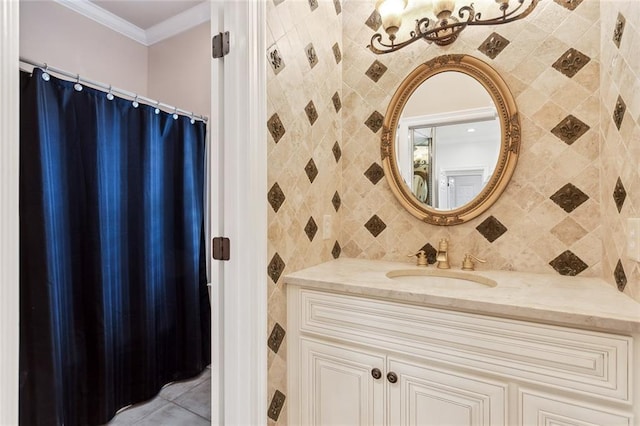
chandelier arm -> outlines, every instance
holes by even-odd
[[[372,36],[370,44],[366,47],[376,54],[384,54],[393,52],[405,47],[409,45],[422,38],[420,35],[416,35],[400,43],[395,43],[387,44],[382,41],[382,35],[379,33],[377,33]],[[375,44],[376,42],[381,48],[376,47]]]
[[[469,25],[492,25],[509,23],[518,20],[525,18],[533,11],[539,2],[539,0],[532,0],[528,7],[519,14],[515,16],[512,16],[521,9],[524,3],[520,3],[518,7],[500,17],[485,20],[481,20],[478,13],[477,19],[469,23]]]
[[[502,16],[485,20],[481,20],[481,13],[476,14],[473,5],[465,6],[461,7],[458,13],[461,21],[451,20],[442,20],[439,25],[429,28],[429,26],[432,21],[428,18],[422,18],[416,21],[415,31],[411,31],[409,39],[396,44],[392,38],[390,44],[382,42],[382,33],[377,33],[372,36],[370,44],[366,47],[376,54],[384,54],[393,52],[401,49],[411,44],[420,39],[424,39],[430,42],[435,42],[436,44],[445,45],[452,43],[467,26],[486,25],[495,25],[509,23],[527,17],[535,8],[540,0],[530,0],[531,2],[524,10],[517,14],[524,5],[525,0],[518,0],[519,5],[508,13],[504,10]]]

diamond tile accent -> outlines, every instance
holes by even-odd
[[[341,12],[342,11],[341,4],[340,0],[335,0],[333,1],[335,10],[337,15],[339,15]]]
[[[278,143],[279,141],[284,135],[286,131],[277,113],[274,113],[268,121],[267,126],[269,131],[273,138],[275,143]]]
[[[305,112],[308,118],[311,125],[313,125],[317,119],[319,117],[314,104],[311,100],[305,107]]]
[[[556,3],[572,11],[576,9],[582,2],[584,0],[554,0]]]
[[[386,224],[376,215],[374,215],[364,225],[367,230],[376,238],[386,228]]]
[[[339,241],[336,241],[331,252],[334,259],[338,259],[340,256],[341,252],[341,248],[338,242]]]
[[[384,176],[384,169],[377,163],[372,163],[370,167],[364,172],[364,174],[375,186]]]
[[[339,64],[341,61],[342,57],[340,47],[338,43],[336,42],[332,47],[332,49],[336,63],[337,64]]]
[[[437,250],[429,243],[427,243],[419,250],[423,250],[427,256],[427,260],[429,264],[433,264],[436,263]]]
[[[493,216],[490,216],[486,219],[476,227],[476,230],[491,243],[492,243],[500,237],[506,232],[507,232],[507,228],[497,219]]]
[[[572,184],[567,183],[549,198],[566,212],[569,213],[576,209],[579,206],[590,198],[578,188]]]
[[[311,11],[313,11],[318,8],[318,1],[316,0],[308,0],[308,1]]]
[[[333,196],[331,201],[334,208],[337,213],[338,211],[341,206],[341,199],[338,192],[336,191]]]
[[[620,129],[625,113],[626,109],[626,105],[621,96],[619,96],[617,100],[613,115],[613,119],[616,126],[618,130]]]
[[[280,277],[286,266],[280,255],[276,252],[270,262],[268,266],[268,274],[273,281],[276,285]]]
[[[569,48],[552,66],[558,71],[570,78],[576,75],[590,60],[588,56],[573,48]]]
[[[314,161],[312,157],[305,166],[305,172],[311,183],[314,181],[318,174],[318,170]]]
[[[277,421],[284,404],[286,397],[283,393],[278,390],[276,390],[270,404],[268,411],[268,417],[274,421]]]
[[[620,47],[620,43],[623,35],[626,22],[626,20],[624,16],[620,13],[619,12],[614,29],[613,37],[613,41],[615,45],[619,48]]]
[[[619,291],[623,291],[625,288],[627,283],[627,279],[621,260],[619,259],[617,263],[616,267],[614,271],[614,278],[617,285],[617,287]]]
[[[332,96],[332,101],[337,114],[337,112],[339,112],[342,107],[341,102],[341,100],[338,92],[334,92],[336,93]]]
[[[332,151],[336,162],[338,162],[340,159],[342,154],[340,146],[338,142],[336,141],[333,146]]]
[[[268,201],[276,213],[277,213],[280,208],[286,199],[285,195],[281,189],[277,182],[271,187],[268,193]]]
[[[569,115],[559,123],[556,127],[551,130],[552,133],[564,142],[569,145],[573,144],[578,139],[588,131],[591,128],[573,115]]]
[[[583,271],[588,268],[588,265],[582,261],[579,257],[569,250],[566,250],[550,262],[549,263],[559,274],[567,276],[575,276],[579,274]]]
[[[372,132],[377,133],[380,129],[382,127],[384,118],[378,111],[374,111],[364,123]]]
[[[268,61],[271,67],[276,75],[285,68],[285,64],[278,49],[274,43],[267,51],[267,55]]]
[[[271,333],[268,339],[268,346],[273,352],[277,353],[285,336],[286,332],[279,323],[276,323],[273,328]]]
[[[305,53],[311,68],[312,68],[318,63],[318,59],[317,56],[313,43],[309,43],[305,48]]]
[[[311,242],[314,238],[318,230],[318,227],[313,217],[311,216],[308,221],[304,229],[305,233]]]
[[[491,59],[495,59],[504,49],[510,42],[510,41],[499,34],[494,32],[486,38],[478,48],[479,51],[483,53]]]
[[[613,194],[613,198],[617,208],[618,212],[620,213],[625,201],[627,195],[626,190],[623,185],[620,177],[618,177],[614,190]]]
[[[365,73],[369,78],[375,82],[377,82],[387,70],[387,68],[384,64],[377,60],[375,60],[368,69]]]
[[[365,22],[365,26],[366,25],[374,31],[378,30],[382,24],[381,16],[380,15],[377,10],[374,10]]]

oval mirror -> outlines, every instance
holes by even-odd
[[[505,189],[516,165],[520,142],[520,125],[515,101],[505,82],[496,71],[483,61],[468,55],[445,55],[421,64],[405,78],[391,100],[383,125],[381,151],[385,175],[395,196],[410,213],[428,223],[443,225],[459,224],[478,216],[489,208]]]

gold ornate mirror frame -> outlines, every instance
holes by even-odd
[[[515,169],[519,152],[521,136],[520,123],[516,103],[506,83],[490,65],[474,57],[467,55],[443,55],[420,65],[407,76],[396,91],[390,102],[383,124],[381,143],[381,155],[386,178],[395,196],[407,211],[424,222],[437,225],[454,225],[463,223],[485,212],[499,197],[506,187]],[[417,88],[430,77],[446,71],[457,71],[472,77],[484,87],[493,99],[500,120],[501,134],[500,154],[493,174],[481,192],[470,202],[454,210],[437,210],[422,203],[413,194],[401,176],[398,165],[395,140],[401,114],[408,100]]]

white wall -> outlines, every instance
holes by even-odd
[[[198,115],[205,115],[210,118],[211,80],[211,55],[210,24],[207,22],[171,38],[155,44],[149,47],[148,63],[149,67],[148,96],[174,106],[193,112]]]
[[[20,56],[79,74],[92,80],[104,82],[123,89],[142,94],[147,94],[148,70],[148,51],[146,46],[140,44],[50,0],[20,1]]]

